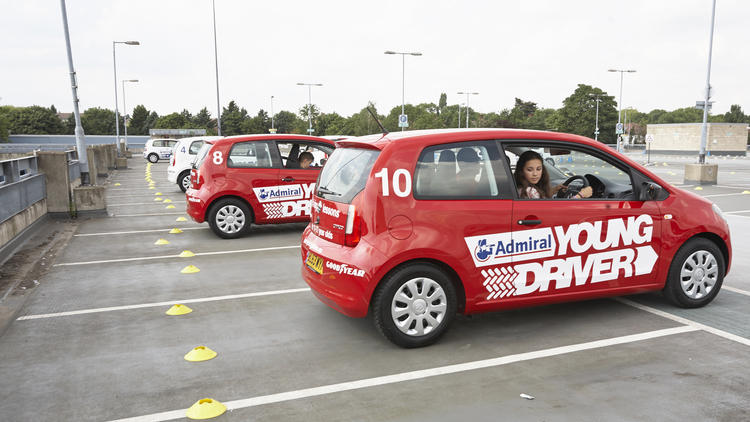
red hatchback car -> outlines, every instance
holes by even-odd
[[[363,317],[370,313],[379,332],[401,347],[420,347],[434,342],[444,333],[457,312],[465,314],[659,290],[672,302],[682,307],[702,307],[715,297],[730,266],[731,248],[728,225],[717,206],[695,194],[675,188],[634,161],[591,139],[569,134],[521,130],[482,129],[403,132],[341,140],[318,179],[311,221],[302,236],[302,276],[320,300],[348,316]],[[537,166],[536,184],[542,193],[539,199],[529,199],[523,172],[531,171]]]
[[[336,146],[332,141],[316,137],[297,135],[245,135],[225,138],[205,144],[198,153],[191,176],[191,188],[186,191],[187,211],[192,219],[199,223],[207,221],[215,234],[223,238],[236,238],[246,232],[252,223],[261,224],[300,222],[310,221],[311,199],[319,172]]]

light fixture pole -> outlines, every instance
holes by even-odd
[[[271,133],[275,133],[274,120],[273,101],[274,97],[273,94],[270,98],[271,104],[271,119],[272,121]]]
[[[610,69],[608,69],[608,72],[619,72],[621,75],[620,92],[618,106],[618,126],[621,122],[622,102],[623,78],[623,73],[633,73],[637,72],[634,70]],[[621,144],[622,138],[620,132],[617,135],[617,151],[622,153]]]
[[[308,113],[307,111],[308,116],[309,126],[308,131],[307,129],[309,135],[312,135],[313,132],[311,120],[312,113],[311,96],[311,87],[314,86],[323,86],[322,84],[318,83],[297,83],[297,85],[303,86],[307,86],[308,88]]]
[[[703,115],[701,135],[701,141],[699,155],[699,164],[705,164],[706,149],[707,143],[707,118],[711,95],[710,75],[711,69],[712,47],[714,28],[715,10],[716,0],[713,0],[711,20],[710,37],[708,55],[708,62],[706,83],[705,96]]]
[[[116,137],[115,141],[118,155],[122,155],[119,139],[119,122],[118,99],[117,74],[116,59],[116,50],[115,48],[117,44],[136,45],[140,45],[139,41],[113,41],[113,61],[114,77],[115,99],[115,119]]]
[[[595,135],[595,140],[599,141],[598,140],[599,129],[598,122],[599,108],[599,104],[602,100],[600,98],[601,94],[597,94],[591,93],[588,96],[595,97],[596,107],[596,112],[595,129],[594,133]]]
[[[405,115],[405,56],[408,55],[416,56],[420,56],[423,54],[420,52],[398,52],[389,50],[384,52],[384,54],[393,55],[397,54],[402,55],[402,108],[401,115]],[[401,126],[401,130],[404,132],[405,126]]]
[[[73,104],[73,111],[75,122],[76,149],[81,173],[81,185],[90,185],[88,158],[84,132],[81,122],[79,108],[79,100],[77,94],[77,90],[78,84],[76,74],[73,63],[68,26],[65,0],[60,0],[64,30],[68,61],[72,92]]]
[[[460,128],[461,126],[461,109],[464,104],[465,106],[465,103],[460,103],[458,106],[458,124],[457,128]]]
[[[126,82],[130,82],[134,83],[140,81],[137,79],[132,79],[128,80],[122,80],[122,92],[123,100],[124,132],[124,136],[125,140],[124,145],[125,150],[127,150],[128,145],[127,124],[128,116],[126,104],[125,85]]]
[[[477,95],[480,93],[476,92],[470,92],[466,91],[468,92],[457,92],[457,94],[461,95],[465,94],[466,96],[466,128],[469,128],[469,113],[470,115],[469,106],[469,96],[472,95]]]
[[[217,132],[218,136],[221,136],[221,110],[219,94],[219,82],[218,67],[217,44],[216,28],[215,9],[215,0],[212,0],[213,27],[214,42],[215,64],[216,93],[217,101]]]

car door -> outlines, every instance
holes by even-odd
[[[639,201],[635,196],[630,168],[605,152],[563,144],[505,143],[505,151],[512,155],[531,148],[544,157],[544,166],[550,177],[551,188],[569,180],[568,192],[560,192],[559,196],[572,196],[573,192],[583,187],[581,176],[591,185],[593,196],[585,199],[564,198],[521,199],[518,185],[513,209],[512,238],[498,246],[511,258],[511,264],[499,268],[502,273],[508,272],[513,283],[502,287],[509,300],[537,300],[552,297],[574,299],[613,294],[642,286],[657,284],[655,264],[661,247],[660,236],[660,211],[657,201]],[[579,179],[570,181],[575,176]]]
[[[294,195],[281,203],[279,211],[285,221],[308,221],[311,214],[311,201],[315,188],[315,184],[321,169],[330,154],[334,150],[332,146],[313,142],[293,140],[276,140],[277,151],[280,161],[280,181],[287,191]],[[308,167],[302,168],[302,157],[313,158]]]
[[[268,222],[273,222],[280,217],[277,205],[283,194],[280,190],[279,175],[279,170],[272,153],[273,143],[268,141],[246,141],[234,143],[230,148],[227,161],[227,194],[235,194],[248,200],[252,208],[255,222],[263,223]]]

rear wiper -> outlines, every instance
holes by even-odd
[[[326,188],[326,187],[321,186],[319,187],[318,188],[318,193],[321,194],[337,196],[341,196],[341,194],[334,192]]]

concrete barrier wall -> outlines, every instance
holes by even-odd
[[[702,131],[702,123],[687,123],[685,124],[647,124],[647,135],[652,135],[654,140],[651,145],[651,152],[670,153],[699,153]],[[748,125],[744,123],[708,123],[707,128],[707,152],[723,155],[746,155],[747,149]]]
[[[28,227],[47,214],[47,203],[46,199],[42,199],[4,222],[0,224],[0,251]],[[0,256],[0,261],[3,261],[2,256]]]

